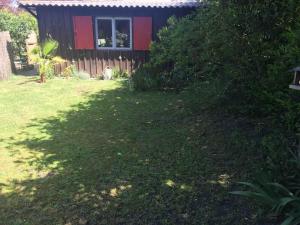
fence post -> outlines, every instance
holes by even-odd
[[[14,65],[12,53],[11,43],[11,39],[9,34],[10,33],[6,31],[4,32],[0,32],[0,80],[4,80],[9,78],[14,70]]]

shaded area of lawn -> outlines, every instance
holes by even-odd
[[[151,92],[143,93],[130,92],[121,85],[109,90],[101,90],[88,96],[88,100],[77,104],[49,118],[33,119],[16,136],[2,141],[6,142],[6,149],[15,160],[16,165],[29,164],[31,168],[24,172],[31,174],[31,179],[13,180],[8,184],[2,184],[12,191],[0,194],[0,217],[4,224],[15,225],[33,225],[118,224],[226,224],[230,225],[255,224],[248,207],[227,194],[232,187],[233,182],[240,178],[240,174],[247,170],[247,161],[233,151],[228,151],[225,140],[232,127],[225,131],[217,119],[203,112],[203,115],[193,115],[186,106],[187,96],[179,94]],[[19,150],[31,152],[26,158]]]

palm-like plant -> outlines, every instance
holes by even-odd
[[[54,69],[54,65],[58,63],[64,62],[64,60],[60,57],[55,55],[59,45],[58,42],[52,39],[49,39],[45,41],[45,42],[38,46],[33,49],[29,55],[29,58],[35,63],[39,66],[39,70],[40,80],[43,84],[46,80],[46,75],[50,73]]]
[[[239,183],[251,189],[248,191],[239,191],[231,192],[231,194],[247,197],[254,200],[259,203],[262,208],[260,209],[266,209],[270,213],[277,216],[283,216],[284,220],[280,225],[300,225],[300,196],[299,198],[300,191],[300,187],[298,186],[294,189],[296,189],[295,193],[292,192],[284,186],[277,183],[270,183],[254,184],[246,182],[241,182]]]

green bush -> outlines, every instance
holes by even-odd
[[[140,68],[135,72],[133,74],[131,78],[132,84],[133,82],[133,88],[136,90],[147,91],[145,90],[157,89],[158,85],[159,87],[159,82],[158,77],[154,71],[153,72],[152,67],[147,64],[144,65],[144,66]]]
[[[29,14],[30,13],[22,12],[18,12],[14,13],[8,10],[4,9],[0,10],[0,31],[9,31],[12,39],[13,49],[15,56],[18,56],[19,58],[23,58],[26,53],[26,40],[31,32],[34,31],[37,33],[37,23],[34,17]]]
[[[121,69],[114,68],[112,72],[112,78],[115,79],[124,79],[129,78],[129,75],[127,71],[119,70]]]
[[[73,65],[70,65],[63,70],[61,74],[62,77],[67,78],[73,77],[76,72],[77,74],[77,69],[75,65],[71,64]]]
[[[151,76],[145,79],[145,82],[149,83],[150,78],[157,87],[155,88],[171,88],[180,89],[188,83],[195,80],[195,78],[199,75],[197,71],[198,64],[199,46],[195,44],[199,41],[200,35],[200,27],[195,18],[195,15],[191,15],[184,19],[179,21],[175,17],[171,17],[168,21],[168,25],[159,31],[158,35],[159,41],[151,45],[150,54],[150,62],[138,69],[137,73],[140,74],[144,73],[147,74],[151,73]],[[148,84],[142,85],[143,78],[140,78],[135,86],[149,86]]]

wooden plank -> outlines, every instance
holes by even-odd
[[[95,77],[93,78],[97,77],[96,66],[97,68],[96,56],[95,51],[91,51],[91,73],[92,77]]]
[[[133,52],[129,53],[131,54],[130,57],[130,72],[132,75],[133,71],[133,66],[135,62],[134,59],[133,55],[134,56]]]
[[[98,54],[98,52],[96,51],[94,51],[95,57],[96,71],[97,77],[99,77],[100,72],[101,64]]]
[[[99,59],[101,65],[99,74],[102,78],[103,74],[104,68],[105,67],[104,62],[104,53],[102,51],[98,51],[98,55]]]
[[[84,61],[84,71],[90,74],[91,74],[90,63],[90,52],[88,50],[84,50],[83,53],[84,53],[83,57]]]
[[[120,71],[122,71],[124,66],[123,63],[123,56],[122,52],[120,52],[117,57],[116,60],[117,58],[118,63],[118,67]]]
[[[78,72],[80,70],[79,59],[78,53],[74,51],[72,51],[73,55],[74,59],[73,57],[73,62],[75,62],[76,68]]]
[[[78,68],[79,66],[78,70],[81,71],[85,71],[84,63],[84,59],[83,54],[82,52],[84,51],[78,51],[78,64],[79,64]]]

